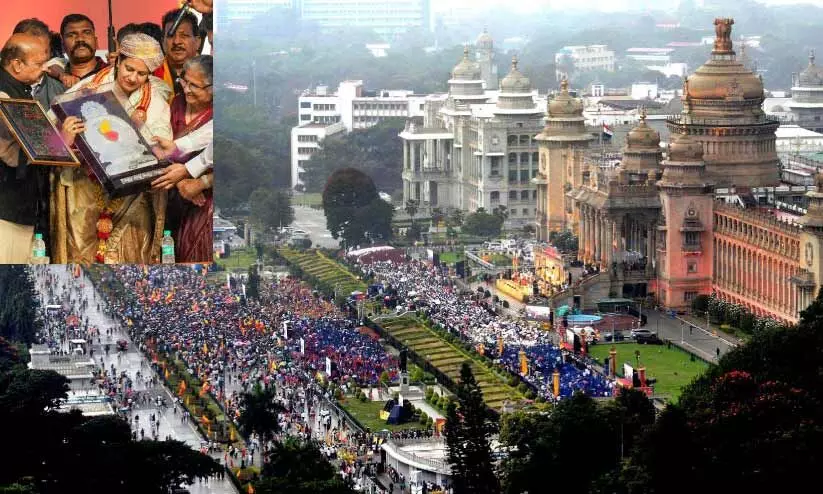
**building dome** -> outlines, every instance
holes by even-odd
[[[483,32],[478,36],[476,42],[476,46],[478,50],[493,50],[493,39],[484,26]]]
[[[531,87],[530,80],[517,69],[518,62],[517,57],[513,55],[511,69],[508,75],[500,82],[500,91],[506,93],[531,93]]]
[[[799,87],[823,87],[823,68],[815,65],[815,56],[813,50],[809,57],[809,65],[799,75]]]
[[[480,64],[476,62],[471,61],[469,57],[469,47],[465,45],[463,59],[454,68],[452,72],[452,78],[460,80],[479,80],[482,78]]]
[[[727,98],[763,99],[763,85],[761,80],[739,60],[735,55],[731,38],[731,27],[735,21],[731,19],[715,19],[716,35],[711,59],[695,71],[686,81],[684,87],[684,96],[688,99],[723,100]]]
[[[569,95],[568,90],[568,81],[564,78],[561,82],[561,92],[548,103],[548,109],[549,117],[578,117],[582,115],[583,109],[583,104],[580,100]]]
[[[646,112],[644,108],[641,108],[640,113],[640,123],[629,132],[626,139],[627,144],[629,148],[649,148],[658,149],[660,142],[660,134],[646,124]]]
[[[703,159],[703,147],[701,143],[694,140],[686,134],[672,134],[673,139],[668,148],[668,161],[675,162],[701,162]]]

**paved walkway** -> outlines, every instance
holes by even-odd
[[[173,402],[172,394],[162,385],[151,388],[135,377],[138,370],[147,377],[151,375],[151,367],[147,359],[136,347],[124,329],[119,327],[116,321],[97,309],[97,303],[102,303],[102,297],[98,296],[90,280],[84,276],[81,280],[75,280],[70,272],[66,271],[64,266],[55,265],[48,268],[58,277],[58,285],[66,284],[67,286],[80,283],[84,285],[79,296],[74,292],[71,297],[88,300],[88,308],[83,315],[89,319],[89,326],[99,328],[101,332],[100,343],[95,339],[92,344],[95,361],[99,364],[102,357],[103,365],[110,370],[113,364],[118,374],[124,370],[132,378],[136,392],[149,390],[152,395],[165,395],[168,403]],[[130,424],[140,438],[140,430],[143,429],[148,439],[151,433],[149,418],[151,414],[156,414],[159,419],[158,438],[163,439],[169,436],[173,439],[181,441],[196,450],[200,449],[201,437],[190,420],[182,420],[182,410],[175,412],[172,406],[165,409],[159,409],[153,406],[144,405],[129,414]],[[238,492],[229,480],[208,479],[202,482],[197,482],[187,488],[193,494],[234,494]],[[123,354],[114,351],[116,341],[122,339],[129,340],[129,350]],[[45,291],[42,279],[38,277],[38,288],[43,295]],[[115,328],[111,337],[104,336],[106,328]],[[111,351],[107,357],[104,349],[106,344],[110,345]],[[219,455],[215,455],[215,459],[222,460]],[[137,422],[134,417],[140,417]]]

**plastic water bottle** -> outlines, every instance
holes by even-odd
[[[41,233],[36,233],[35,238],[32,249],[32,253],[31,264],[49,264],[50,260],[46,255],[46,246]]]
[[[163,264],[175,264],[175,248],[174,241],[169,230],[164,230],[162,241],[162,258],[161,260]]]

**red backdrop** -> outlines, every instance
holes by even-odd
[[[60,23],[63,17],[70,13],[82,13],[91,18],[95,24],[100,49],[106,49],[107,43],[108,10],[107,5],[107,0],[38,0],[31,2],[13,0],[2,2],[0,21],[0,45],[4,43],[11,34],[16,23],[25,18],[35,17],[47,23],[52,31],[59,31]],[[154,22],[159,24],[164,13],[180,6],[180,0],[112,0],[113,21],[115,30],[130,22]]]

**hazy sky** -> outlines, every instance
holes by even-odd
[[[508,9],[523,12],[528,12],[547,7],[568,8],[569,0],[531,0],[516,2],[509,0],[431,0],[431,4],[434,11],[440,11],[452,8],[467,8],[472,7],[478,9],[505,4]],[[641,9],[654,6],[656,2],[652,0],[576,0],[575,5],[585,8],[596,8],[603,11],[621,11],[629,9]],[[771,5],[810,4],[823,7],[823,0],[755,0],[761,3]]]

